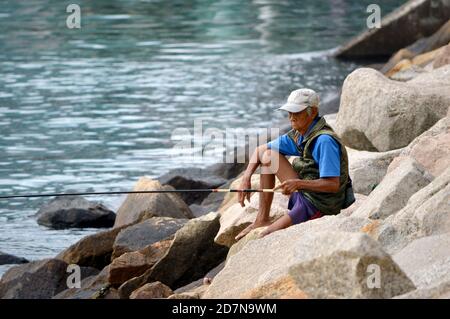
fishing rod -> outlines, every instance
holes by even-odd
[[[276,192],[279,190],[269,189],[229,189],[225,188],[223,189],[184,189],[162,190],[133,191],[121,191],[99,192],[91,192],[69,193],[58,193],[36,194],[12,195],[4,195],[0,196],[0,199],[22,198],[45,197],[77,196],[102,195],[132,194],[165,193],[191,192],[210,192],[208,193],[217,192],[242,192],[246,193],[259,192],[266,192],[271,193]]]

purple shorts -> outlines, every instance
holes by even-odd
[[[322,213],[299,192],[295,192],[290,195],[288,206],[289,211],[288,214],[291,219],[293,224],[298,224],[313,219],[323,217]]]

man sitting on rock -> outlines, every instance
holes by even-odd
[[[326,122],[324,118],[318,116],[319,102],[319,95],[312,90],[303,88],[293,91],[290,95],[286,104],[278,109],[289,112],[289,118],[292,128],[289,132],[268,143],[257,147],[251,158],[240,185],[238,189],[251,189],[251,176],[261,164],[260,189],[272,189],[275,185],[275,175],[282,183],[274,189],[282,189],[283,194],[290,195],[288,206],[289,212],[271,224],[269,214],[274,194],[270,192],[259,192],[259,210],[255,221],[235,237],[237,241],[255,228],[269,225],[261,236],[266,235],[280,229],[326,215],[334,215],[339,213],[344,203],[346,186],[349,178],[347,152],[334,131]],[[244,198],[250,199],[250,193],[239,192],[239,203],[244,207]],[[298,156],[292,164],[285,158],[288,156]]]

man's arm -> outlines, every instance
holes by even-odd
[[[264,153],[268,148],[266,143],[257,147],[254,151],[249,161],[249,163],[243,175],[241,183],[238,189],[247,189],[251,188],[251,178],[254,173],[261,163],[261,158]],[[244,201],[246,197],[249,202],[250,198],[250,193],[239,192],[238,195],[238,201],[243,208],[245,206]]]
[[[315,145],[313,147],[312,155],[319,167],[320,179],[310,180],[293,179],[282,184],[279,188],[282,188],[284,192],[289,194],[298,190],[304,190],[316,192],[320,192],[335,193],[339,191],[340,185],[340,146],[330,135],[322,135],[317,138]]]
[[[338,177],[324,177],[326,178],[322,178],[314,180],[299,180],[297,183],[299,191],[300,190],[306,190],[316,192],[322,192],[335,193],[339,191],[340,183],[340,178]]]
[[[288,195],[296,191],[301,190],[306,190],[316,192],[320,192],[335,193],[339,191],[340,183],[339,177],[324,177],[326,178],[321,178],[313,180],[289,179],[284,182],[278,186],[273,190],[282,189],[284,194]]]

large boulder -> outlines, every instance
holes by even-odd
[[[235,255],[240,251],[251,241],[258,239],[260,239],[263,232],[263,231],[267,229],[267,226],[263,226],[265,227],[260,227],[252,230],[245,236],[237,242],[231,246],[228,252],[225,262],[225,264],[229,261],[231,257]]]
[[[416,86],[433,86],[431,85],[439,86],[447,89],[450,85],[450,65],[446,65],[439,68],[419,75],[413,79],[407,82],[408,84]]]
[[[21,264],[30,262],[27,259],[2,252],[0,250],[0,265],[11,264]]]
[[[412,196],[405,207],[395,214],[388,217],[383,222],[374,224],[369,234],[379,241],[388,253],[393,254],[397,252],[416,239],[429,236],[442,234],[450,232],[450,212],[449,208],[450,194],[450,168],[447,168],[442,174],[437,177],[430,183]]]
[[[440,57],[445,50],[445,46],[436,49],[435,50],[418,55],[411,59],[403,59],[400,61],[388,71],[384,74],[389,78],[397,80],[406,80],[404,76],[399,79],[397,78],[399,73],[410,71],[414,71],[415,73],[410,80],[415,78],[423,73],[427,73],[427,65],[432,64],[437,57]]]
[[[110,263],[113,250],[113,246],[117,235],[125,226],[101,232],[85,237],[60,253],[56,258],[64,261],[70,264],[77,264],[81,266],[87,266],[94,267],[98,269],[102,269]]]
[[[75,228],[84,228],[89,227],[94,228],[113,227],[116,215],[115,213],[99,203],[89,201],[79,196],[66,196],[62,197],[58,197],[43,205],[37,213],[38,218],[37,219],[38,224],[56,229]]]
[[[173,292],[175,293],[171,295],[166,299],[201,299],[207,289],[208,285],[202,285],[200,286],[192,289],[192,290],[184,292],[179,292],[181,293]]]
[[[405,48],[401,49],[395,53],[383,67],[380,71],[385,74],[389,72],[393,67],[403,60],[407,60],[408,61],[421,54],[432,51],[446,45],[446,44],[450,42],[450,19],[437,31],[433,35],[429,37],[422,38]]]
[[[415,78],[424,73],[428,72],[423,68],[419,66],[413,65],[411,65],[407,67],[409,68],[403,69],[388,77],[391,79],[397,81],[406,82],[411,80]]]
[[[0,299],[49,299],[57,294],[67,288],[67,279],[70,274],[67,270],[68,264],[63,261],[55,259],[46,259],[38,261],[34,261],[27,264],[13,267],[4,274],[0,282]],[[81,279],[98,273],[98,270],[91,268],[81,267]]]
[[[394,260],[413,282],[418,289],[430,288],[450,281],[450,233],[426,237],[415,240],[393,256]]]
[[[179,288],[173,292],[178,296],[172,296],[173,299],[184,298],[195,299],[199,299],[204,292],[204,287],[210,284],[216,275],[224,268],[225,261],[220,264],[208,272],[204,277],[197,280],[189,284]]]
[[[178,168],[172,170],[158,178],[160,183],[169,185],[177,189],[207,189],[216,188],[226,183],[228,181],[224,178],[216,175],[209,170],[191,167],[189,168]],[[188,192],[184,193],[179,193],[179,196],[189,205],[195,203],[199,203],[208,196],[208,192]]]
[[[215,175],[223,178],[227,180],[237,177],[246,167],[247,165],[246,161],[248,160],[248,152],[246,152],[246,158],[241,160],[237,159],[238,152],[236,149],[235,154],[234,163],[219,163],[213,164],[205,169],[211,172]]]
[[[345,209],[342,209],[339,215],[345,217],[351,216],[363,203],[367,200],[368,196],[361,194],[356,193],[354,194],[355,198],[355,202],[349,207]]]
[[[217,275],[202,298],[389,298],[410,291],[415,288],[411,281],[394,262],[389,255],[384,252],[378,243],[365,234],[357,233],[325,231],[313,232],[299,232],[300,224],[272,234],[261,239],[251,241],[240,251],[229,259],[223,270]],[[373,279],[373,269],[378,269],[382,275],[378,277],[379,285]]]
[[[51,299],[119,299],[118,292],[108,283],[107,279],[107,275],[109,270],[109,266],[106,266],[101,272],[96,275],[93,275],[83,279],[80,284],[80,288],[75,287],[75,288],[66,289],[55,296]]]
[[[402,295],[394,297],[394,299],[450,299],[450,280],[437,286],[429,288],[425,288],[417,289]]]
[[[341,104],[337,119],[336,130],[346,145],[355,149],[373,151],[386,151],[400,148],[406,146],[415,138],[435,124],[438,120],[446,116],[450,103],[450,85],[434,83],[428,85],[420,83],[405,83],[389,80],[376,70],[365,68],[360,68],[350,74],[344,82],[341,99]]]
[[[430,173],[434,176],[440,175],[446,168],[450,167],[450,117],[448,116],[439,121],[431,128],[416,138],[405,148],[400,152],[400,156],[394,159],[388,169],[388,174],[390,170],[392,170],[401,165],[405,158],[412,157],[426,169]]]
[[[381,28],[375,28],[369,29],[355,37],[345,44],[336,52],[335,56],[344,59],[349,59],[373,57],[384,57],[389,56],[398,50],[407,46],[419,39],[431,35],[441,27],[447,21],[450,14],[450,5],[448,1],[442,0],[435,1],[431,0],[411,0],[406,3],[394,11],[383,18],[381,22]]]
[[[128,227],[119,232],[114,242],[112,258],[116,258],[127,252],[137,251],[147,246],[160,241],[173,235],[179,229],[187,223],[188,219],[182,219],[166,217],[154,217],[139,223]]]
[[[369,195],[372,191],[381,181],[386,174],[388,167],[392,160],[400,154],[401,150],[394,150],[386,152],[376,152],[360,151],[349,148],[347,149],[349,164],[349,173],[352,179],[352,181],[354,192],[366,195]]]
[[[337,114],[338,113],[333,113],[331,114],[325,115],[323,116],[326,121],[328,125],[334,129],[335,129]],[[339,102],[340,100],[340,95],[339,97]],[[338,106],[339,108],[339,103]]]
[[[370,224],[371,220],[364,218],[343,216],[342,213],[334,216],[325,216],[302,223],[297,226],[297,233],[302,234],[308,232],[333,231],[355,232],[359,232]],[[246,246],[248,242],[261,238],[261,234],[267,227],[260,227],[251,231],[244,237],[230,247],[227,255],[226,262],[234,255],[236,254]]]
[[[147,283],[155,281],[159,281],[172,288],[175,289],[202,277],[210,270],[222,262],[225,258],[227,251],[225,247],[218,245],[214,243],[214,237],[219,228],[219,215],[216,213],[211,213],[201,217],[191,220],[178,230],[172,243],[169,249],[163,257],[151,268],[139,277],[134,278],[126,282],[118,288],[122,298],[128,298],[131,292]]]
[[[433,68],[439,68],[446,65],[450,64],[450,44],[447,44],[444,49],[434,60],[433,64]],[[450,24],[450,19],[449,21],[449,26]]]
[[[172,193],[143,193],[139,194],[129,194],[119,209],[117,215],[114,227],[118,227],[135,223],[157,216],[161,217],[184,218],[193,218],[192,213],[184,201],[180,198],[178,194]],[[173,187],[166,185],[162,186],[158,181],[152,180],[145,177],[141,177],[133,189],[135,191],[175,190]]]
[[[160,282],[152,282],[154,283],[149,283],[143,286],[136,290],[130,295],[130,299],[149,299],[162,298],[166,298],[173,294],[173,291],[167,286]]]
[[[234,204],[221,214],[220,221],[220,228],[215,238],[215,243],[229,247],[236,242],[235,238],[240,232],[254,221],[258,213],[259,203],[259,196],[255,195],[250,198],[250,203],[243,207],[238,203]],[[288,212],[288,206],[289,196],[276,192],[274,195],[269,217],[272,222]]]
[[[109,266],[107,277],[109,283],[116,287],[120,285],[134,277],[138,277],[157,263],[167,252],[172,242],[172,239],[167,239],[162,241],[154,243],[138,251],[126,253],[115,259],[112,262]]]
[[[381,182],[369,196],[365,202],[351,215],[355,217],[367,217],[373,219],[383,219],[395,213],[399,210],[404,207],[411,196],[432,181],[433,177],[425,171],[423,167],[411,158],[407,158],[402,164],[385,176]]]

